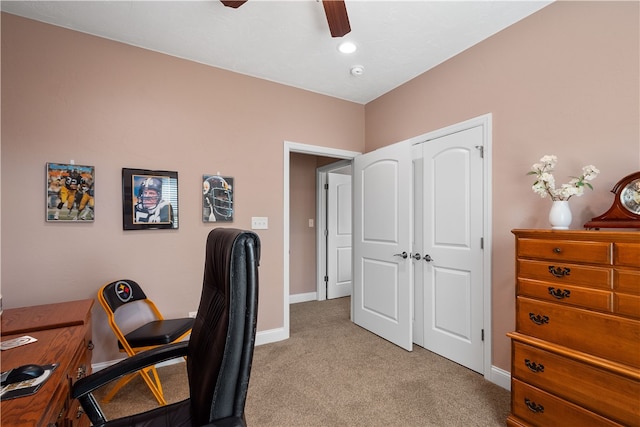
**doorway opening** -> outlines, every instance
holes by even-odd
[[[280,339],[288,339],[290,336],[290,312],[289,308],[290,300],[290,226],[291,222],[290,211],[290,177],[291,172],[290,161],[291,153],[296,153],[335,158],[337,160],[351,160],[362,153],[345,150],[297,143],[293,142],[285,141],[283,153],[283,168],[284,182],[283,193],[284,195],[283,224],[283,329]]]

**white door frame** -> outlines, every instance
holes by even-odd
[[[283,312],[284,326],[280,340],[288,339],[290,336],[290,321],[289,304],[290,282],[290,259],[289,259],[290,247],[290,153],[297,153],[329,157],[333,157],[337,159],[352,159],[362,153],[345,150],[319,146],[310,145],[287,141],[284,141],[283,158],[283,172],[284,176],[283,191],[284,196],[283,225]]]
[[[317,279],[317,301],[326,300],[326,283],[324,279],[326,272],[318,268],[327,264],[326,253],[327,251],[326,238],[324,231],[327,227],[326,214],[327,202],[326,193],[324,186],[327,182],[327,175],[331,172],[351,165],[353,161],[345,159],[317,168],[316,173],[316,229]]]

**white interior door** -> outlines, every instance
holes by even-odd
[[[480,373],[484,371],[483,322],[483,251],[482,247],[483,229],[483,126],[477,126],[423,143],[422,238],[424,301],[424,347]]]
[[[352,283],[352,194],[351,175],[332,173],[327,173],[328,188],[327,205],[327,279],[327,298],[331,299],[351,295]]]
[[[411,274],[412,266],[409,255],[411,242],[411,197],[412,193],[411,166],[411,145],[407,143],[398,143],[355,158],[353,178],[353,252],[353,294],[352,298],[353,322],[408,350],[412,350],[413,291]]]

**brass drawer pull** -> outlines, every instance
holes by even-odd
[[[535,413],[544,413],[544,408],[543,406],[532,401],[525,397],[524,401],[529,410]]]
[[[569,298],[570,296],[570,290],[562,289],[557,289],[553,287],[549,287],[548,289],[548,293],[557,299],[562,299]]]
[[[538,325],[548,324],[549,322],[549,317],[545,315],[536,314],[532,313],[529,313],[529,317],[532,322]]]
[[[77,370],[76,379],[78,380],[85,377],[87,373],[87,369],[86,365],[82,365],[77,368]]]
[[[548,267],[549,272],[555,277],[560,278],[570,275],[570,268],[564,267],[556,267],[552,265]]]
[[[530,370],[535,373],[540,373],[544,372],[544,365],[533,362],[528,359],[525,359],[524,363],[529,369]]]

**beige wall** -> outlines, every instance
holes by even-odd
[[[389,93],[366,105],[366,151],[372,150],[487,113],[493,113],[493,203],[492,301],[493,307],[493,364],[508,371],[510,361],[509,342],[505,334],[514,329],[514,239],[509,230],[516,228],[548,228],[547,216],[550,205],[549,199],[541,199],[531,191],[532,179],[524,174],[545,154],[555,154],[560,158],[555,177],[559,183],[567,182],[569,176],[579,174],[583,165],[595,164],[602,173],[593,183],[595,190],[570,201],[573,213],[572,228],[580,229],[587,220],[606,211],[612,202],[611,189],[620,178],[640,169],[639,2],[557,2]]]
[[[259,331],[283,328],[283,144],[284,140],[354,151],[364,151],[364,106],[245,76],[2,13],[2,293],[4,308],[94,297],[98,288],[105,282],[125,277],[138,280],[167,316],[183,316],[197,308],[202,281],[205,238],[214,225],[201,222],[201,175],[218,172],[234,177],[235,227],[250,228],[250,216],[269,216],[269,230],[258,231],[263,244],[260,283]],[[170,170],[179,172],[180,230],[122,231],[121,172],[122,167]],[[73,159],[76,163],[96,166],[96,221],[85,224],[45,223],[45,162],[68,162]],[[94,307],[94,363],[119,358],[100,307]]]
[[[544,153],[559,155],[558,179],[577,173],[582,165],[593,162],[603,172],[594,183],[596,190],[572,201],[575,228],[608,208],[611,201],[610,189],[620,177],[640,168],[638,2],[561,2],[550,6],[371,103],[365,107],[2,14],[2,291],[5,307],[92,297],[103,282],[121,277],[139,278],[168,315],[183,315],[197,305],[202,274],[204,239],[211,226],[200,222],[200,175],[219,171],[235,178],[237,216],[234,227],[249,228],[251,216],[269,216],[271,229],[259,232],[264,246],[261,272],[260,331],[283,327],[282,144],[284,140],[357,151],[368,151],[486,113],[493,113],[493,291],[494,365],[509,370],[509,346],[504,334],[513,328],[513,240],[509,230],[516,227],[545,227],[549,203],[530,191],[531,179],[524,174]],[[133,167],[178,170],[180,179],[180,231],[122,232],[120,168]],[[91,224],[53,224],[44,222],[44,166],[47,161],[64,162],[72,160],[97,166],[97,220]],[[93,363],[117,357],[103,348],[114,345],[106,331],[96,327],[97,348]],[[102,320],[100,309],[93,312],[97,323]],[[290,220],[304,225],[307,217]],[[315,241],[300,242],[310,249]],[[321,126],[329,120],[336,125]]]

